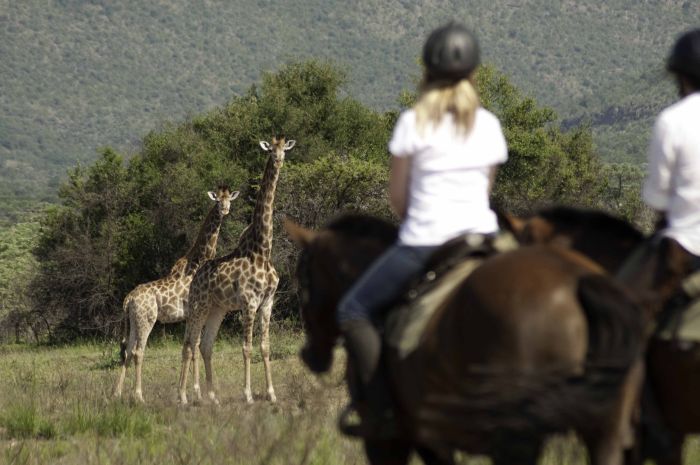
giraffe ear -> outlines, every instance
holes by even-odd
[[[216,193],[212,191],[208,191],[208,195],[211,200],[216,201],[218,200]]]
[[[239,191],[235,191],[231,193],[231,200],[233,200],[237,198],[239,196],[240,192]]]
[[[290,140],[286,142],[284,148],[285,151],[289,150],[294,147],[294,146],[296,142],[295,140]]]
[[[314,239],[316,238],[317,232],[304,228],[288,218],[284,218],[283,222],[283,226],[290,238],[299,246],[304,247],[310,244]]]
[[[270,146],[269,142],[265,141],[260,141],[259,143],[262,149],[266,151],[268,151],[270,150]]]

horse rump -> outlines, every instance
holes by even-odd
[[[586,431],[608,416],[618,401],[621,388],[631,367],[642,353],[644,340],[643,326],[638,303],[609,276],[592,274],[580,277],[576,293],[588,324],[588,348],[583,371],[577,373],[561,368],[516,371],[484,366],[474,366],[458,380],[452,380],[450,392],[441,392],[426,396],[416,412],[416,434],[423,443],[447,443],[459,448],[472,449],[469,438],[480,437],[483,431],[489,431],[489,440],[481,444],[489,454],[497,452],[500,446],[517,437],[532,437],[571,430]]]

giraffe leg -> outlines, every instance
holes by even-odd
[[[133,352],[136,342],[136,338],[135,331],[132,324],[130,331],[129,339],[128,341],[123,360],[121,360],[120,365],[119,372],[113,395],[116,398],[120,398],[121,396],[127,368],[130,364],[133,357]]]
[[[244,361],[244,395],[247,403],[253,403],[253,399],[251,387],[251,375],[250,368],[252,349],[253,328],[258,305],[257,301],[249,302],[244,311],[243,317],[244,333],[244,340],[242,349]]]
[[[204,363],[205,369],[207,395],[212,402],[218,405],[219,401],[216,397],[213,381],[213,371],[211,362],[213,351],[213,346],[221,324],[226,313],[224,310],[211,311],[205,325],[204,332],[200,349]]]
[[[193,388],[194,394],[197,400],[200,401],[202,400],[200,381],[199,359],[197,356],[197,349],[199,346],[199,342],[196,345],[192,347],[192,353],[191,357],[193,381]],[[201,339],[198,340],[201,341]]]
[[[141,325],[137,328],[136,335],[136,343],[133,352],[133,356],[135,368],[135,388],[134,395],[139,402],[144,403],[142,391],[142,372],[143,362],[147,341],[155,323],[155,318],[145,320],[140,320],[137,324]]]
[[[186,390],[187,378],[191,356],[192,351],[189,344],[187,340],[184,341],[182,352],[182,357],[180,378],[179,385],[179,396],[181,405],[185,405],[188,403],[187,399]]]
[[[185,405],[188,403],[186,391],[187,387],[187,380],[190,363],[193,359],[200,341],[202,325],[201,319],[192,317],[187,321],[182,352],[182,361],[179,386],[179,395],[181,404]],[[198,377],[198,371],[195,365],[193,377],[197,383]]]
[[[266,297],[262,304],[260,320],[261,324],[261,340],[260,347],[263,359],[266,379],[267,395],[267,399],[272,402],[276,402],[276,397],[272,381],[270,357],[269,329],[274,296],[276,285]]]

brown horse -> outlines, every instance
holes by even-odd
[[[517,218],[502,214],[504,226],[511,230],[523,244],[540,244],[553,243],[570,247],[581,252],[600,263],[611,273],[617,272],[636,249],[638,257],[636,270],[624,272],[622,278],[635,292],[646,295],[658,309],[671,297],[679,285],[679,281],[688,271],[687,257],[674,241],[662,240],[657,247],[640,248],[645,240],[644,235],[625,221],[602,212],[562,207],[555,207],[538,212],[527,218]],[[696,399],[700,389],[700,344],[684,344],[653,337],[649,341],[647,358],[649,383],[663,420],[672,433],[670,450],[666,456],[654,456],[653,451],[648,451],[657,462],[666,465],[680,465],[682,461],[682,445],[687,434],[700,433],[700,402]]]
[[[642,331],[636,307],[613,281],[605,276],[600,267],[577,252],[550,246],[525,247],[489,258],[468,277],[438,307],[427,326],[417,349],[404,360],[389,350],[385,361],[389,370],[401,437],[391,441],[364,440],[369,463],[405,463],[412,449],[418,452],[426,463],[453,463],[451,454],[454,449],[491,456],[495,464],[535,464],[546,435],[576,429],[588,446],[593,464],[622,464],[623,449],[632,443],[631,418],[642,376]],[[365,268],[397,238],[395,226],[364,216],[344,216],[318,231],[307,230],[287,221],[285,227],[291,238],[303,248],[297,269],[302,313],[307,338],[301,356],[311,371],[323,372],[331,368],[333,348],[340,337],[334,314],[338,300]]]

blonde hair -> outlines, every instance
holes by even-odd
[[[452,84],[446,85],[438,85],[424,81],[421,87],[421,95],[413,108],[415,112],[417,129],[420,133],[424,133],[427,128],[438,124],[446,113],[451,113],[458,131],[464,134],[468,133],[473,126],[476,112],[480,105],[479,96],[469,77]]]

